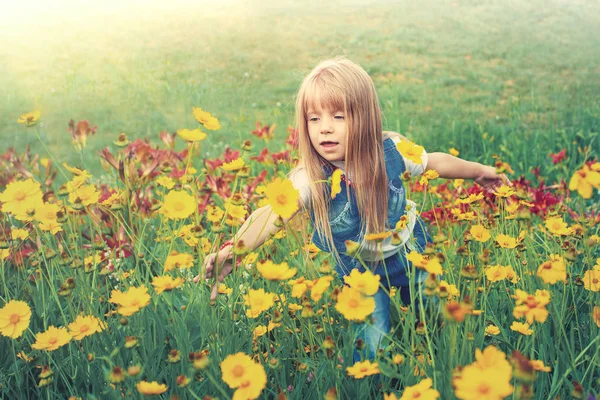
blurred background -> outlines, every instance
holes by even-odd
[[[34,151],[44,155],[34,132],[16,123],[20,114],[37,109],[43,114],[36,130],[56,158],[95,170],[100,167],[97,151],[112,144],[121,131],[131,139],[146,138],[159,145],[158,133],[197,126],[190,109],[198,105],[219,118],[223,129],[211,133],[202,150],[211,158],[222,153],[225,143],[238,148],[258,122],[277,125],[275,139],[267,145],[273,150],[281,148],[293,120],[294,95],[303,77],[322,59],[342,54],[364,66],[376,84],[385,118],[384,128],[404,133],[431,151],[458,148],[463,157],[491,164],[494,153],[510,161],[518,173],[549,163],[548,153],[568,148],[571,155],[590,145],[597,156],[600,146],[595,138],[600,118],[600,2],[575,0],[487,1],[474,0],[422,1],[240,1],[118,1],[88,2],[59,0],[52,2],[37,0],[3,4],[0,16],[0,148],[16,147],[21,153],[30,144]],[[68,120],[87,120],[99,128],[81,155],[72,149]]]

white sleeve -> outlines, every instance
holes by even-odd
[[[300,198],[303,204],[308,208],[310,201],[310,183],[308,175],[304,167],[300,166],[295,168],[288,174],[288,178],[292,183],[293,186],[298,190],[300,194]]]
[[[418,164],[406,158],[399,152],[400,155],[403,159],[407,170],[413,178],[414,177],[420,175],[424,173],[426,169],[428,161],[428,154],[424,149],[421,155],[421,162],[422,163]],[[400,142],[400,138],[397,136],[391,136],[391,138],[396,145]]]

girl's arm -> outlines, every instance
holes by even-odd
[[[452,179],[471,179],[489,191],[493,191],[504,184],[511,185],[505,174],[498,174],[494,167],[488,166],[475,162],[466,161],[446,153],[438,152],[428,153],[428,160],[426,170],[435,170],[441,178]]]
[[[234,236],[229,244],[223,247],[217,252],[207,255],[204,261],[203,269],[205,272],[205,278],[211,278],[217,269],[217,281],[213,287],[210,298],[212,301],[216,298],[218,291],[218,285],[234,268],[233,264],[231,260],[235,243],[243,242],[244,246],[250,251],[252,251],[264,243],[270,237],[278,232],[283,227],[275,224],[278,217],[272,210],[270,204],[256,210],[250,215]],[[284,220],[285,224],[301,209],[300,204],[298,210],[289,218]],[[200,274],[194,278],[194,282],[200,281]]]

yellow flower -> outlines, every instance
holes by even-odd
[[[251,357],[239,351],[238,353],[229,355],[222,361],[220,365],[223,381],[231,388],[236,388],[242,384],[250,375],[254,362]]]
[[[377,233],[373,233],[365,235],[364,238],[367,241],[377,242],[381,242],[386,238],[392,235],[392,231],[384,231],[386,232]]]
[[[0,195],[0,201],[2,204],[2,211],[6,213],[19,214],[24,214],[34,209],[38,206],[43,203],[42,197],[43,195],[40,184],[31,178],[23,181],[14,181],[8,184],[5,189]]]
[[[73,204],[82,204],[83,206],[87,206],[98,202],[100,194],[97,190],[95,186],[90,184],[91,185],[82,185],[74,189],[69,193],[68,200]]]
[[[31,127],[35,126],[41,116],[41,112],[38,110],[37,110],[27,113],[21,114],[17,121],[19,124],[23,124],[28,127]]]
[[[333,277],[328,275],[329,276],[325,276],[318,278],[320,279],[315,280],[311,288],[311,299],[316,302],[320,300],[325,292],[330,286]]]
[[[288,284],[292,286],[292,297],[295,298],[301,298],[305,294],[309,287],[309,283],[304,277],[300,277],[300,278],[288,281]]]
[[[165,197],[162,205],[161,212],[169,219],[175,220],[187,218],[194,213],[197,207],[197,204],[193,196],[184,191],[170,191]]]
[[[411,161],[416,164],[422,164],[422,156],[424,152],[424,147],[417,145],[411,141],[405,140],[401,140],[396,146],[398,150],[402,155],[405,158]]]
[[[516,299],[516,305],[513,311],[513,316],[516,318],[520,318],[525,317],[528,323],[532,324],[534,320],[541,323],[546,321],[548,314],[546,307],[550,301],[550,292],[546,290],[536,290],[535,296],[524,291],[517,289],[513,297]]]
[[[219,294],[223,294],[230,295],[233,291],[233,289],[228,287],[223,283],[220,283],[218,287],[218,292]]]
[[[274,305],[274,300],[275,294],[266,292],[263,288],[256,290],[252,289],[245,295],[243,297],[246,306],[249,307],[246,311],[246,315],[250,318],[255,318],[259,316],[262,312],[267,310]]]
[[[478,193],[480,194],[470,194],[467,198],[463,199],[458,199],[457,202],[463,204],[470,204],[476,201],[482,200],[484,196],[483,197],[483,193]]]
[[[496,282],[501,281],[507,278],[507,272],[505,268],[505,267],[499,265],[495,265],[487,268],[485,270],[486,277],[489,282]]]
[[[534,370],[544,372],[551,372],[552,368],[545,365],[544,366],[544,362],[541,360],[530,360],[530,364]]]
[[[537,276],[542,279],[545,283],[554,284],[560,281],[566,281],[567,276],[566,271],[566,266],[564,258],[556,254],[551,254],[550,259],[546,261],[540,265],[537,271]]]
[[[422,176],[420,180],[420,184],[423,185],[427,185],[429,181],[435,179],[439,177],[439,173],[437,171],[433,170],[427,170]]]
[[[206,217],[209,222],[213,223],[217,223],[221,221],[224,215],[224,210],[217,206],[208,206],[206,209]]]
[[[470,233],[473,238],[477,241],[482,242],[487,242],[491,237],[490,233],[489,232],[486,228],[481,225],[475,225],[470,228]]]
[[[177,135],[183,139],[183,140],[191,142],[201,141],[207,138],[207,134],[198,128],[196,129],[181,129],[177,130]]]
[[[136,387],[139,393],[143,395],[149,396],[154,395],[159,395],[166,392],[168,388],[165,384],[160,384],[155,381],[149,382],[145,381],[141,381],[137,383]]]
[[[487,370],[483,371],[474,365],[468,365],[461,371],[459,376],[452,381],[455,388],[455,394],[458,399],[465,400],[501,400],[512,394],[514,389],[510,384],[511,376],[500,376],[492,370]]]
[[[453,148],[450,148],[449,151],[449,153],[453,156],[457,157],[460,153],[457,149]]]
[[[341,191],[341,183],[343,172],[341,169],[336,169],[333,173],[331,177],[331,199],[335,199],[335,198]]]
[[[508,235],[502,234],[498,234],[495,239],[499,246],[503,248],[507,248],[511,249],[516,247],[517,243],[516,239]]]
[[[357,269],[353,269],[350,274],[344,277],[344,282],[351,287],[358,290],[363,294],[368,296],[372,296],[379,290],[380,280],[380,276],[374,274],[371,270],[367,269],[363,274]]]
[[[278,264],[273,263],[270,259],[265,261],[261,261],[257,263],[257,268],[260,273],[265,279],[274,281],[278,281],[290,279],[292,277],[296,274],[297,270],[296,268],[290,268],[288,264],[285,262]]]
[[[64,230],[62,229],[61,225],[56,221],[53,221],[47,220],[47,221],[40,223],[38,227],[43,231],[48,231],[53,235]]]
[[[439,284],[437,288],[438,294],[439,297],[444,298],[454,298],[459,297],[460,293],[460,292],[456,286],[457,285],[451,284],[443,280],[439,282]]]
[[[498,188],[494,193],[496,196],[506,198],[511,196],[515,194],[515,190],[508,186],[503,184],[503,185]]]
[[[13,339],[20,337],[24,331],[28,328],[31,316],[31,309],[26,302],[15,300],[10,300],[5,306],[0,309],[0,334],[3,336],[9,337]]]
[[[344,286],[338,295],[337,302],[335,307],[346,319],[359,322],[364,321],[366,317],[373,313],[375,309],[375,300],[371,297],[365,297],[360,291],[360,290]]]
[[[569,183],[569,191],[577,190],[580,196],[586,199],[590,199],[593,193],[592,188],[600,189],[600,172],[590,169],[588,165],[584,164],[582,168],[574,173]]]
[[[357,362],[352,366],[347,368],[347,372],[348,376],[352,376],[356,379],[360,379],[372,375],[379,374],[380,372],[377,362],[373,362],[366,360],[362,362]]]
[[[528,336],[532,334],[533,330],[530,329],[530,325],[528,323],[524,323],[516,322],[516,321],[511,324],[510,329],[514,331]]]
[[[592,270],[587,270],[584,274],[583,281],[585,289],[594,292],[600,292],[600,266],[596,265]]]
[[[500,329],[496,326],[492,324],[491,324],[487,326],[485,330],[485,335],[488,336],[494,336],[500,334]]]
[[[171,290],[181,286],[184,283],[183,278],[179,277],[175,279],[168,275],[163,276],[158,276],[153,278],[152,284],[154,287],[157,294],[160,294],[165,291],[171,291]]]
[[[18,228],[14,228],[14,226],[11,230],[11,236],[12,240],[25,240],[29,237],[29,233],[26,229]]]
[[[124,316],[131,316],[142,308],[147,306],[150,302],[151,298],[147,291],[148,289],[143,285],[139,287],[130,287],[128,291],[124,293],[117,290],[112,290],[109,302],[114,303],[118,305],[118,313]]]
[[[545,225],[548,230],[551,233],[555,235],[569,235],[572,231],[564,221],[561,217],[550,217],[545,220]]]
[[[220,124],[217,118],[211,115],[210,113],[203,110],[199,107],[193,107],[192,110],[193,115],[198,122],[203,125],[206,129],[211,130],[216,130],[220,129]]]
[[[290,180],[278,178],[266,186],[265,191],[269,204],[274,212],[282,218],[286,219],[291,217],[298,209],[299,192],[292,184]]]
[[[51,203],[41,203],[35,210],[34,219],[41,223],[50,222],[56,222],[58,217],[57,216],[61,209],[59,205]]]
[[[46,331],[42,333],[38,333],[36,336],[36,342],[30,346],[34,349],[41,350],[53,351],[69,343],[72,338],[65,327],[57,328],[51,325]]]
[[[156,180],[157,183],[162,186],[169,190],[170,190],[174,187],[175,183],[170,177],[166,176],[162,175],[164,176],[161,176],[157,179]]]
[[[420,381],[418,384],[408,387],[407,386],[399,400],[435,400],[440,397],[440,393],[436,390],[432,388],[432,381],[429,377]]]
[[[241,158],[237,158],[233,160],[222,165],[221,168],[226,171],[237,171],[241,169],[246,165],[245,161]]]
[[[593,309],[592,315],[592,319],[600,329],[600,307],[596,306]]]
[[[104,323],[94,316],[85,316],[79,315],[76,320],[68,325],[71,336],[76,340],[82,340],[84,337],[89,336],[97,332],[102,332]]]

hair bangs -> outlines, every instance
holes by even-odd
[[[335,81],[332,76],[327,77],[326,71],[322,71],[321,74],[317,74],[313,79],[308,82],[304,93],[303,106],[306,114],[310,109],[314,110],[318,108],[335,111],[345,111],[345,106],[346,99],[345,92],[342,86]]]

